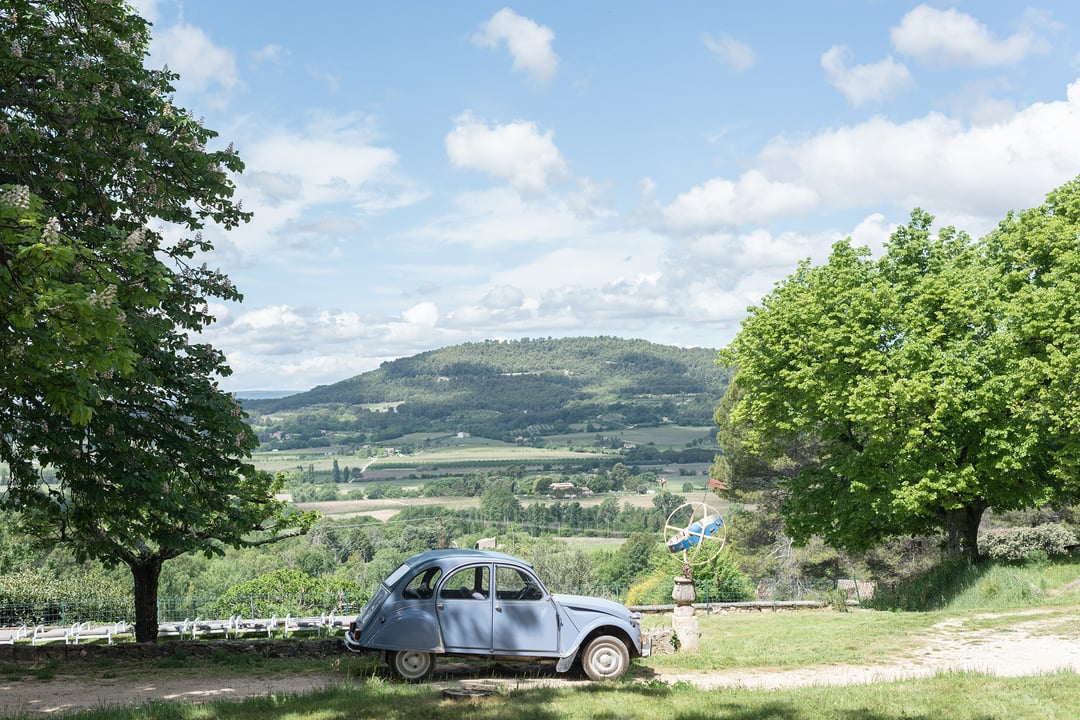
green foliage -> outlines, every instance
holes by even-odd
[[[1033,527],[1023,527],[989,530],[980,537],[980,553],[990,559],[1002,561],[1016,561],[1028,559],[1034,554],[1040,554],[1044,558],[1064,555],[1068,554],[1070,546],[1077,545],[1076,535],[1069,529],[1059,524],[1045,524]]]
[[[506,523],[518,521],[522,515],[522,506],[514,495],[511,482],[507,480],[493,482],[484,491],[481,496],[481,513],[485,519]]]
[[[80,602],[119,603],[131,603],[131,585],[122,583],[98,569],[84,570],[75,569],[59,577],[30,570],[26,570],[0,575],[0,602],[27,603],[50,601],[62,598]]]
[[[96,403],[95,383],[100,373],[130,374],[135,355],[125,332],[125,315],[120,304],[101,300],[112,296],[124,279],[89,247],[61,231],[59,219],[26,185],[0,185],[0,311],[5,321],[0,337],[13,362],[0,372],[0,385],[16,395],[37,389],[45,391],[41,399],[49,409],[80,425],[89,421]],[[19,404],[4,402],[4,414],[20,412]],[[14,448],[9,448],[5,460],[19,461]]]
[[[727,552],[722,551],[708,562],[691,568],[699,602],[704,602],[707,594],[710,602],[735,602],[753,600],[756,596],[754,585],[750,579],[739,570],[735,562]],[[650,605],[671,604],[674,578],[683,574],[682,555],[666,553],[646,576],[632,586],[628,594],[627,605]]]
[[[251,217],[233,199],[232,174],[244,168],[233,148],[207,149],[216,134],[172,101],[174,74],[145,67],[150,27],[124,3],[65,0],[10,0],[0,21],[0,187],[4,188],[0,202],[0,284],[5,296],[3,336],[6,355],[19,360],[0,372],[0,456],[12,473],[6,503],[18,509],[23,527],[44,542],[69,544],[76,558],[127,564],[134,579],[137,639],[155,640],[158,578],[163,562],[193,550],[208,554],[304,531],[314,519],[273,499],[281,481],[245,462],[258,441],[237,401],[217,385],[230,371],[220,351],[194,340],[213,319],[208,308],[215,302],[243,299],[227,276],[193,260],[213,248],[200,231],[210,223],[228,230]],[[39,467],[55,472],[55,483],[44,483]],[[157,228],[172,227],[168,242]]]
[[[584,551],[565,542],[548,539],[541,539],[518,545],[513,552],[532,564],[537,574],[551,592],[578,594],[588,594],[592,588],[592,564],[590,558]]]
[[[280,569],[230,588],[216,603],[213,611],[220,616],[242,615],[246,617],[299,616],[336,612],[354,606],[359,599],[365,596],[363,588],[357,583],[342,579],[314,577],[300,570]]]
[[[649,575],[631,586],[627,594],[626,605],[636,607],[652,605],[671,605],[672,599],[673,576],[666,575],[662,577],[658,575]]]
[[[986,508],[1003,511],[1080,498],[1076,469],[1080,464],[1080,404],[1075,402],[1075,378],[1080,370],[1080,310],[1080,250],[1074,241],[1080,229],[1079,179],[1051,192],[1043,206],[1011,216],[979,243],[949,227],[931,233],[932,217],[915,209],[908,224],[897,229],[879,261],[847,241],[838,242],[825,266],[804,265],[754,308],[721,360],[736,368],[732,400],[718,416],[726,456],[756,458],[757,475],[771,475],[784,487],[786,532],[801,542],[820,532],[829,544],[860,551],[892,536],[945,533],[948,550],[976,557],[979,523]]]
[[[117,578],[100,568],[93,569],[73,568],[60,575],[47,571],[28,569],[0,575],[0,626],[15,626],[25,624],[62,624],[74,617],[104,621],[116,621],[131,618],[133,609],[133,597],[130,583],[122,583]]]
[[[594,575],[599,583],[624,587],[629,586],[642,576],[648,573],[662,558],[666,551],[656,534],[641,531],[632,533],[615,551],[603,551],[594,555]]]

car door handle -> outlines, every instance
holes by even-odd
[[[500,613],[502,612],[502,608],[501,605],[496,605],[495,607],[495,611]]]

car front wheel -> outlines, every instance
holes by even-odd
[[[387,658],[391,673],[396,677],[411,682],[421,682],[427,680],[433,672],[435,664],[435,656],[431,653],[412,651],[399,651],[389,653]]]
[[[603,635],[595,638],[588,643],[581,657],[582,667],[589,678],[595,681],[612,680],[622,677],[628,670],[630,661],[628,650],[622,641],[615,637],[607,635]]]

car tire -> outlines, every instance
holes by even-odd
[[[589,678],[595,681],[615,680],[623,676],[629,668],[630,660],[627,648],[623,642],[617,638],[609,635],[602,635],[591,640],[585,648],[581,656],[581,664],[584,671]]]
[[[435,665],[435,657],[433,653],[414,651],[398,651],[388,653],[387,660],[392,674],[397,678],[411,682],[424,682],[432,675]]]

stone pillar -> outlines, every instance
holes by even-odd
[[[675,603],[673,618],[673,629],[678,640],[680,652],[696,653],[698,649],[699,629],[693,604],[696,600],[696,590],[692,577],[675,577],[672,597]]]

